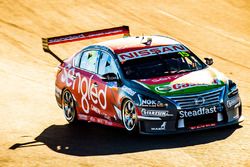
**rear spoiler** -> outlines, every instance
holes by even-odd
[[[111,36],[121,34],[125,35],[123,36],[125,37],[130,36],[129,29],[129,27],[127,26],[119,26],[121,27],[117,27],[99,30],[92,31],[79,33],[66,35],[53,37],[47,38],[42,38],[42,43],[44,52],[46,52],[50,54],[55,58],[61,63],[63,63],[63,60],[56,55],[55,53],[50,50],[49,45],[61,44],[64,43],[77,41],[90,39],[95,38],[103,37],[107,36]]]

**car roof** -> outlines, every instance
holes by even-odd
[[[162,36],[158,36],[154,35],[156,36],[144,36],[128,37],[116,39],[98,43],[95,45],[101,45],[109,48],[114,51],[114,53],[118,54],[130,51],[142,49],[152,47],[162,46],[171,45],[180,44],[180,43],[173,39],[168,37]],[[150,39],[151,41],[150,45],[144,44],[142,43],[149,41]]]

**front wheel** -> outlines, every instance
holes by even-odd
[[[131,100],[126,100],[123,105],[122,110],[122,118],[123,124],[126,129],[129,133],[138,133],[138,120],[137,115],[134,104]]]
[[[65,118],[70,124],[75,123],[79,120],[77,120],[77,115],[75,105],[74,99],[72,95],[69,90],[64,90],[62,96],[62,106]]]

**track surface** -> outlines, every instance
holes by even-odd
[[[65,1],[11,0],[5,1],[1,0],[0,5],[1,16],[0,21],[0,85],[1,89],[0,98],[0,166],[250,166],[250,84],[250,0],[240,0],[194,1],[190,0],[178,1],[79,1]],[[57,62],[47,54],[43,53],[41,45],[41,37],[45,37],[104,28],[120,25],[129,25],[133,35],[142,35],[159,34],[171,36],[186,44],[196,53],[202,57],[210,56],[214,58],[215,62],[214,66],[237,82],[242,97],[244,114],[247,118],[241,127],[233,127],[186,134],[166,136],[146,136],[132,137],[127,135],[123,130],[92,124],[83,123],[76,127],[70,127],[65,121],[61,110],[57,107],[54,96],[54,85],[55,69]],[[65,57],[69,56],[84,46],[99,40],[62,45],[52,47],[56,52]]]

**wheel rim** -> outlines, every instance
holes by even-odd
[[[65,91],[65,93],[63,95],[63,105],[64,115],[67,121],[72,122],[74,120],[75,116],[75,112],[74,101],[72,96],[70,92],[69,91]]]
[[[123,113],[122,111],[123,115],[122,114],[123,118],[123,123],[125,127],[128,131],[132,131],[134,129],[137,122],[137,117],[134,104],[133,105],[132,101],[128,100],[129,101],[126,101],[123,108]]]

